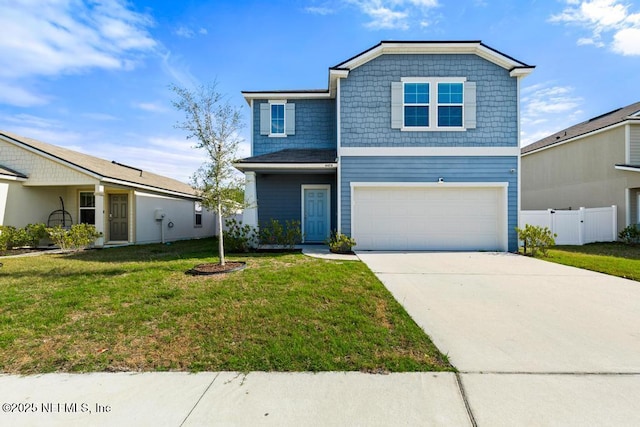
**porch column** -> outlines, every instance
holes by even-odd
[[[104,198],[104,185],[96,184],[94,189],[95,207],[95,226],[97,231],[103,235],[96,240],[95,245],[97,247],[104,247],[105,221]]]
[[[247,171],[245,174],[245,192],[244,197],[245,207],[243,213],[243,224],[258,228],[258,214],[256,184],[256,173]]]

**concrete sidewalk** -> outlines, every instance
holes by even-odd
[[[0,415],[0,425],[13,426],[293,426],[418,426],[423,425],[446,426],[471,426],[455,373],[402,373],[386,375],[376,375],[353,372],[347,373],[270,373],[254,372],[247,374],[223,372],[219,373],[138,373],[49,374],[33,376],[0,376],[0,402],[3,406]]]

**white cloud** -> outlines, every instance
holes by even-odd
[[[320,15],[324,16],[328,15],[336,13],[335,12],[335,10],[328,7],[318,7],[310,6],[303,9],[308,13]]]
[[[347,0],[347,3],[356,7],[371,20],[365,24],[365,27],[373,29],[393,29],[408,30],[413,27],[425,27],[429,25],[429,14],[430,10],[439,6],[438,0]]]
[[[14,83],[8,82],[4,82],[0,79],[0,103],[12,105],[20,107],[29,107],[47,104],[49,101],[49,97],[35,93],[27,89],[18,86]]]
[[[168,111],[168,108],[164,105],[159,103],[147,102],[140,102],[142,103],[138,103],[134,104],[134,107],[148,112],[159,113],[163,113]]]
[[[410,28],[406,20],[408,15],[406,12],[394,11],[385,7],[372,7],[364,10],[365,13],[370,16],[372,20],[364,26],[375,29],[397,29],[406,30]]]
[[[147,29],[154,24],[149,16],[133,11],[124,0],[113,0],[101,2],[91,2],[76,0],[23,0],[0,3],[0,26],[4,35],[0,40],[0,86],[13,87],[13,93],[3,93],[1,101],[8,104],[23,106],[47,103],[47,98],[34,93],[30,90],[23,88],[25,79],[33,77],[78,73],[94,68],[127,70],[135,66],[140,53],[154,51],[158,44],[149,34]]]
[[[162,55],[162,60],[161,64],[162,68],[174,81],[177,85],[184,87],[196,87],[198,84],[198,79],[189,71],[189,67],[183,61],[180,56],[174,56],[168,51]]]
[[[207,35],[208,33],[207,29],[202,27],[195,30],[189,27],[182,25],[175,29],[173,33],[178,36],[184,38],[188,38],[188,39],[192,38],[197,35]]]
[[[185,38],[191,38],[195,35],[194,31],[189,28],[183,26],[179,26],[174,32],[174,34],[180,37]]]
[[[572,87],[566,87],[555,85],[551,82],[547,82],[527,87],[522,90],[521,138],[523,146],[527,145],[577,123],[581,120],[584,113],[580,108],[583,103],[583,99],[575,95]]]
[[[640,28],[627,28],[622,30],[621,30],[614,35],[614,39],[612,47],[614,51],[623,55],[640,55]]]
[[[120,120],[116,117],[105,113],[82,113],[81,116],[92,120],[101,121],[109,121]]]
[[[590,0],[586,1],[566,0],[568,6],[560,13],[549,18],[551,22],[575,25],[590,31],[590,37],[582,37],[577,40],[577,45],[593,45],[599,47],[610,45],[613,51],[624,55],[640,55],[639,43],[640,45],[640,13],[629,13],[630,5],[620,0]]]

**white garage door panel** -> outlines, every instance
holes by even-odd
[[[503,246],[503,236],[506,218],[504,214],[505,206],[504,188],[500,187],[479,188],[475,187],[452,187],[448,188],[426,187],[355,187],[353,195],[354,199],[352,227],[354,237],[360,250],[507,250]]]

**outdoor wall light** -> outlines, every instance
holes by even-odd
[[[438,179],[438,183],[444,183],[444,179],[443,177],[439,177]]]

